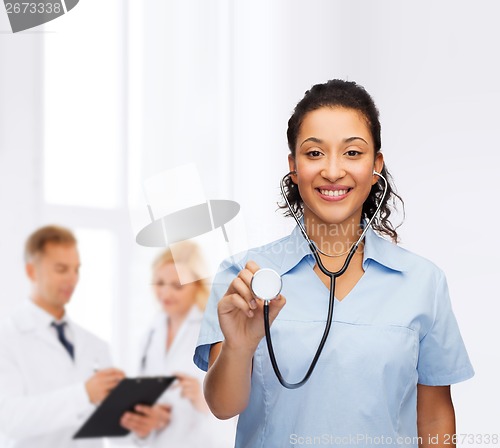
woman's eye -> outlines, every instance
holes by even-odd
[[[310,150],[312,151],[308,151],[306,154],[311,157],[318,157],[322,155],[322,153],[320,151],[316,150]]]
[[[361,154],[361,152],[357,150],[355,150],[351,149],[353,150],[348,150],[346,153],[348,156],[353,157],[357,156]]]
[[[183,285],[179,283],[168,283],[163,281],[159,281],[157,282],[153,282],[153,286],[160,288],[167,286],[175,290],[179,290],[183,289]]]

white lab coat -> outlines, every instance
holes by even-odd
[[[234,447],[236,424],[236,419],[222,421],[217,419],[210,413],[205,414],[195,409],[188,399],[181,397],[181,387],[175,387],[176,382],[159,398],[158,402],[172,405],[171,422],[166,428],[154,434],[148,441],[150,447],[189,448],[225,448]],[[195,377],[203,384],[205,373],[196,366],[193,361],[193,356],[197,341],[203,315],[197,306],[193,306],[177,334],[170,348],[166,352],[166,344],[168,331],[167,316],[162,313],[155,320],[150,330],[146,336],[141,355],[141,374],[148,376],[160,376],[171,375],[175,372],[183,373]]]
[[[72,440],[73,435],[95,408],[89,401],[84,384],[87,379],[93,375],[94,367],[104,368],[112,366],[108,346],[101,340],[67,318],[68,326],[71,330],[75,352],[75,360],[73,361],[50,327],[53,318],[30,301],[22,306],[0,325],[0,448],[93,448],[102,447],[102,439],[81,439],[77,441]]]

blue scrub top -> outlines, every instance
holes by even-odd
[[[416,405],[417,383],[434,386],[451,384],[471,378],[474,374],[451,307],[446,280],[442,271],[432,263],[380,237],[370,228],[366,234],[363,264],[364,274],[348,295],[340,302],[336,300],[333,325],[321,356],[308,383],[299,389],[288,390],[279,383],[272,368],[265,339],[260,342],[254,357],[249,405],[239,418],[235,447],[283,447],[309,445],[372,447],[385,446],[418,447]],[[330,292],[313,270],[315,260],[297,226],[290,236],[247,252],[238,261],[228,260],[223,262],[215,279],[204,317],[194,358],[195,364],[207,371],[210,345],[224,340],[218,321],[217,303],[225,293],[230,283],[250,259],[262,267],[272,268],[283,276],[283,294],[288,301],[270,328],[278,365],[287,382],[301,381],[316,351],[325,327]]]

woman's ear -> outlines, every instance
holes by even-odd
[[[383,155],[380,151],[375,155],[374,171],[381,173],[383,169],[384,165],[384,159]],[[375,174],[374,173],[373,178],[372,185],[376,184],[380,178]]]
[[[289,171],[293,173],[291,176],[292,181],[296,184],[297,184],[297,174],[296,165],[294,157],[290,154],[288,155]]]

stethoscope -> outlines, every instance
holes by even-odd
[[[254,296],[265,301],[263,309],[266,341],[271,362],[275,373],[279,381],[285,388],[294,389],[301,387],[308,381],[314,369],[326,342],[332,323],[335,298],[335,287],[336,279],[346,271],[353,256],[375,218],[380,210],[386,195],[388,187],[387,179],[379,173],[375,171],[372,172],[384,181],[384,192],[377,208],[374,214],[366,224],[363,231],[357,241],[351,248],[343,265],[340,270],[333,272],[326,269],[323,264],[319,254],[319,250],[313,242],[308,236],[304,227],[294,211],[289,201],[285,192],[284,185],[285,180],[296,172],[290,172],[283,177],[280,184],[281,192],[289,210],[296,222],[302,234],[307,242],[320,270],[330,278],[330,293],[327,320],[324,332],[317,350],[307,372],[302,380],[296,383],[290,383],[285,380],[281,373],[275,357],[270,331],[269,314],[269,302],[277,297],[281,291],[282,285],[282,280],[280,275],[272,269],[265,268],[261,269],[254,274],[251,283],[251,288]]]
[[[148,352],[152,342],[155,331],[153,328],[148,334],[147,341],[144,347],[142,352],[141,363],[140,362],[141,368],[141,372],[145,372],[146,369]]]

